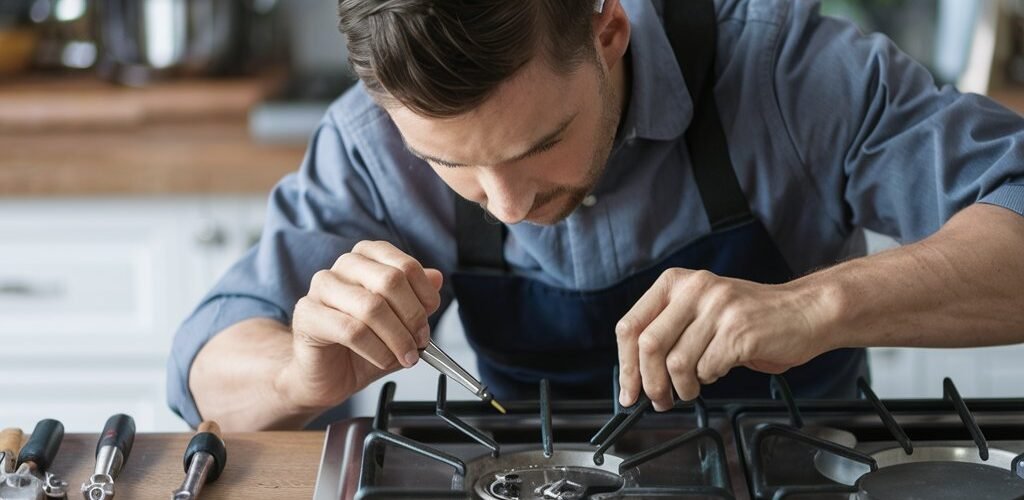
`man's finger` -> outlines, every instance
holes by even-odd
[[[663,275],[655,283],[631,308],[615,326],[619,363],[619,378],[620,388],[619,401],[622,406],[629,406],[635,403],[640,393],[642,385],[638,339],[641,333],[647,326],[664,308],[668,301],[668,281]]]
[[[314,277],[314,285],[309,296],[332,308],[347,314],[369,327],[378,338],[390,349],[397,360],[405,367],[410,367],[418,361],[418,345],[411,332],[407,329],[385,298],[361,286],[348,283],[332,271],[320,271]]]
[[[435,287],[432,281],[428,278],[424,269],[419,262],[390,243],[385,241],[361,241],[353,248],[352,253],[360,255],[395,268],[404,273],[412,289],[429,315],[435,311],[440,304],[439,286]]]
[[[711,384],[727,374],[733,367],[737,366],[739,361],[738,354],[734,352],[725,345],[724,335],[715,335],[710,341],[697,363],[696,370],[697,376],[700,382],[705,385]]]
[[[305,302],[305,312],[302,316],[304,324],[292,327],[298,329],[313,342],[318,344],[325,343],[339,344],[348,348],[381,370],[388,370],[397,366],[395,357],[385,344],[363,323],[344,313],[313,300],[309,300]]]
[[[680,399],[687,401],[695,399],[700,393],[700,381],[697,374],[697,364],[708,345],[713,335],[713,322],[704,316],[697,316],[685,330],[667,356],[666,362],[673,386]]]
[[[412,333],[417,344],[424,344],[428,333],[428,314],[422,302],[412,288],[405,273],[393,267],[355,253],[351,253],[338,260],[343,269],[334,272],[345,281],[351,284],[360,286],[384,298],[408,331]]]
[[[694,316],[692,309],[688,303],[670,302],[668,306],[654,319],[640,335],[638,341],[642,382],[645,391],[657,411],[669,410],[673,404],[671,377],[668,370],[667,357],[670,351],[677,342],[683,331],[688,327]]]
[[[440,270],[435,269],[431,268],[425,268],[424,270],[427,278],[430,282],[436,291],[440,291],[443,284],[443,276]]]

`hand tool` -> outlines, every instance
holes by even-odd
[[[215,481],[223,470],[226,463],[226,447],[220,436],[220,428],[214,421],[205,421],[200,424],[195,435],[191,439],[184,455],[184,468],[187,476],[181,486],[173,492],[172,500],[193,500],[198,498],[199,493],[204,484]]]
[[[456,381],[482,400],[489,403],[502,414],[506,413],[505,409],[487,390],[486,386],[474,377],[431,341],[428,341],[427,346],[420,351],[420,357],[430,365],[442,373]]]
[[[66,499],[67,483],[47,470],[55,458],[64,434],[63,426],[58,420],[44,419],[37,423],[28,441],[22,446],[17,458],[17,468],[14,472],[5,474],[0,482],[0,497],[4,500],[41,500],[53,498]]]
[[[0,432],[0,483],[2,483],[3,476],[14,472],[17,454],[20,449],[23,436],[22,430],[18,428],[7,428]]]
[[[93,475],[81,485],[81,491],[85,500],[108,500],[114,497],[114,482],[128,458],[133,444],[136,430],[134,420],[129,415],[117,414],[108,418],[98,441],[96,451],[96,462]]]

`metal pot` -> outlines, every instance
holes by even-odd
[[[95,5],[97,20],[97,34],[101,50],[99,73],[113,80],[130,85],[139,85],[155,78],[173,75],[204,75],[236,72],[244,67],[249,55],[250,29],[253,22],[253,4],[247,0],[97,0]]]
[[[992,466],[1009,471],[1010,463],[1017,454],[1005,450],[997,449],[989,449],[989,460],[984,461],[980,458],[977,447],[949,445],[927,445],[915,447],[912,455],[907,455],[902,448],[890,448],[876,452],[871,455],[876,461],[879,469],[904,464],[927,462],[960,462]],[[846,460],[819,461],[816,456],[815,465],[817,470],[825,476],[839,483],[852,486],[867,470],[863,465]]]

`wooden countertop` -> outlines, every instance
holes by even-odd
[[[235,499],[257,500],[264,499],[307,499],[312,497],[325,435],[324,431],[294,431],[286,432],[229,433],[224,436],[228,457],[226,467],[218,480],[205,486],[200,495],[201,500]],[[179,487],[184,478],[183,453],[193,434],[143,434],[137,435],[125,468],[115,483],[116,498],[129,499],[169,498],[172,491]],[[51,470],[69,483],[69,498],[78,498],[80,486],[93,472],[98,434],[67,434],[64,439]]]
[[[299,168],[305,149],[305,144],[264,144],[253,142],[248,133],[248,110],[275,92],[283,82],[283,74],[273,72],[252,77],[217,80],[186,80],[165,82],[139,89],[120,87],[88,77],[65,78],[32,76],[0,86],[0,196],[82,196],[229,193],[266,193],[281,177]]]
[[[246,125],[237,120],[184,124],[167,124],[148,126],[140,130],[129,132],[116,131],[31,133],[20,134],[0,133],[0,197],[19,196],[82,196],[227,193],[266,193],[287,173],[298,170],[306,147],[256,144],[249,139]]]

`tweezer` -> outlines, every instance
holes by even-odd
[[[463,368],[430,340],[424,349],[420,350],[420,358],[449,378],[454,380],[471,392],[480,399],[491,404],[495,409],[504,414],[506,410],[487,390],[486,386]]]

